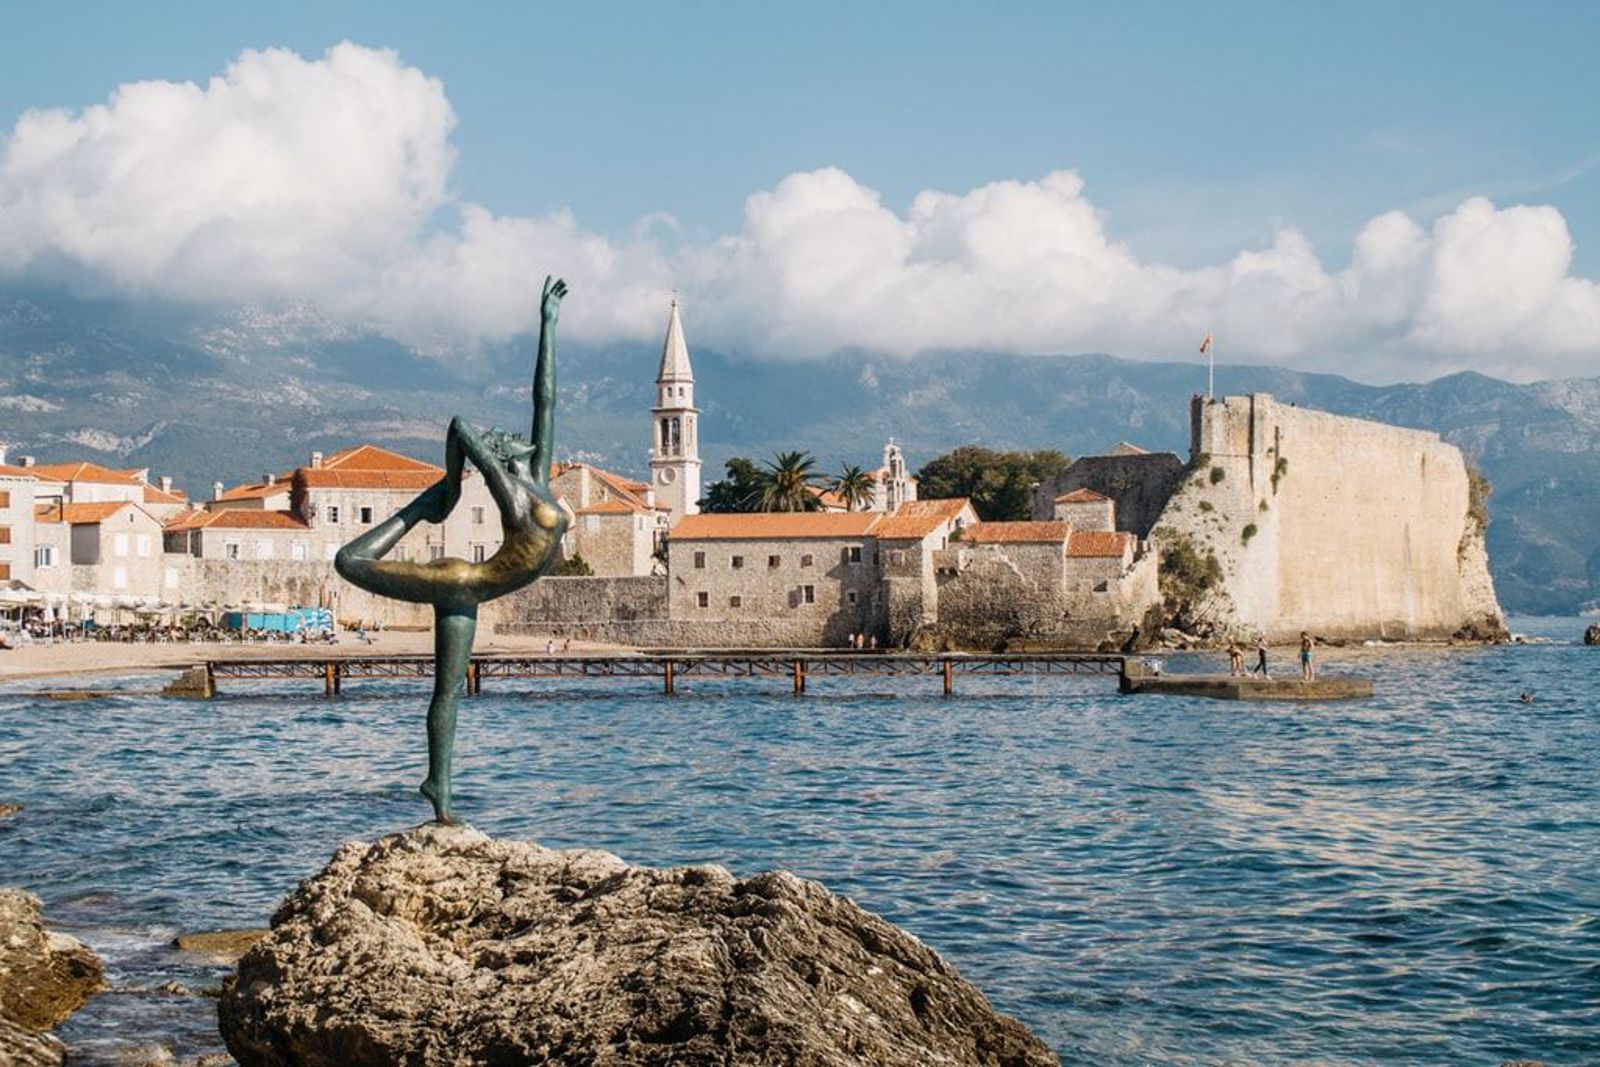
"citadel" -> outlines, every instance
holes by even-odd
[[[679,305],[669,309],[649,425],[648,482],[583,463],[556,464],[550,487],[570,519],[561,554],[589,574],[546,578],[492,607],[487,620],[502,632],[564,635],[636,646],[837,647],[859,635],[881,647],[1011,649],[1133,647],[1176,619],[1208,636],[1289,639],[1306,629],[1330,639],[1495,638],[1505,633],[1485,554],[1483,488],[1457,449],[1436,435],[1297,408],[1264,395],[1192,398],[1190,454],[1152,453],[1126,443],[1074,462],[1060,478],[1037,487],[1030,521],[984,522],[966,499],[921,500],[903,452],[891,438],[872,477],[871,501],[855,510],[819,488],[814,512],[702,514],[703,475],[694,376]],[[0,582],[31,591],[59,618],[106,617],[109,613],[328,606],[340,620],[423,627],[429,620],[415,606],[374,597],[340,580],[331,564],[338,547],[391,515],[444,473],[435,465],[366,443],[329,455],[313,451],[302,466],[190,501],[167,480],[81,461],[46,464],[0,452]],[[396,549],[396,558],[484,560],[499,548],[500,530],[481,478],[468,476],[461,503],[443,524],[414,529]]]

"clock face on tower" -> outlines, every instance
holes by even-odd
[[[669,469],[663,469],[658,472],[658,479],[663,484],[670,484],[675,480],[676,476],[675,470]]]

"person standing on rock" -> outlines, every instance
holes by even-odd
[[[495,429],[480,431],[456,416],[446,434],[446,474],[390,518],[341,548],[334,559],[337,572],[352,584],[379,595],[435,607],[435,683],[427,721],[429,751],[428,774],[421,786],[440,823],[451,823],[451,767],[459,697],[465,692],[479,605],[528,585],[553,565],[568,521],[548,488],[553,452],[555,392],[555,329],[566,284],[547,276],[541,302],[541,329],[532,386],[532,420],[529,440]],[[418,522],[443,523],[459,501],[464,467],[469,460],[479,471],[501,515],[502,545],[489,559],[478,563],[450,557],[425,562],[383,559]]]

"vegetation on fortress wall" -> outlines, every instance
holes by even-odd
[[[979,517],[985,521],[1025,521],[1033,517],[1033,489],[1037,484],[1061,476],[1070,465],[1069,457],[1057,450],[999,452],[979,446],[961,446],[928,462],[917,472],[919,499],[969,497]]]
[[[594,573],[591,566],[579,552],[559,562],[549,573],[554,577],[591,577]]]
[[[1199,613],[1206,598],[1221,586],[1224,571],[1212,550],[1201,551],[1189,536],[1170,527],[1160,527],[1153,534],[1160,545],[1159,578],[1163,624],[1188,632],[1197,632],[1202,621]]]

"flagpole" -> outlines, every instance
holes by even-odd
[[[1214,400],[1214,353],[1215,347],[1214,334],[1208,333],[1207,337],[1210,342],[1207,349],[1208,359],[1208,400]]]

